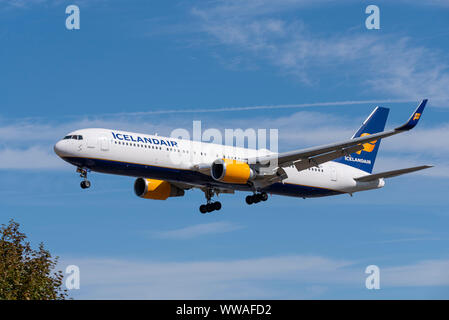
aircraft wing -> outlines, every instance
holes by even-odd
[[[376,180],[380,178],[389,178],[394,177],[405,174],[421,170],[433,167],[432,165],[422,165],[424,166],[420,166],[402,169],[383,172],[375,174],[371,174],[355,178],[354,179],[354,180],[362,182],[366,182]]]
[[[412,114],[407,122],[401,126],[391,130],[385,131],[370,135],[351,139],[335,143],[304,149],[287,152],[278,154],[274,154],[248,159],[248,164],[255,164],[266,165],[270,162],[277,160],[277,167],[287,167],[293,164],[297,167],[298,170],[304,170],[322,163],[336,159],[344,155],[348,155],[363,149],[363,144],[407,131],[415,127],[419,120],[428,100],[424,99]]]
[[[190,189],[195,188],[203,190],[205,189],[205,186],[201,184],[189,183],[183,183],[174,181],[170,181],[170,183],[181,189],[185,190],[189,190]],[[219,187],[213,187],[215,194],[225,193],[230,194],[234,194],[235,192],[236,191],[231,188]]]

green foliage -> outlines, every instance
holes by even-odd
[[[1,224],[0,233],[0,300],[64,300],[67,296],[67,290],[62,288],[63,282],[63,275],[62,271],[57,271],[53,272],[57,264],[58,257],[53,258],[48,250],[45,249],[43,243],[40,244],[38,250],[33,250],[30,245],[26,240],[27,236],[19,231],[19,224],[11,219],[8,225]]]

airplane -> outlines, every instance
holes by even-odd
[[[411,130],[416,126],[428,100],[424,98],[405,124],[394,129],[384,131],[389,109],[377,106],[350,139],[334,143],[282,153],[223,145],[109,129],[93,128],[73,131],[55,144],[54,151],[62,159],[75,166],[82,180],[80,185],[84,190],[92,186],[86,175],[91,171],[103,173],[135,177],[134,191],[137,196],[147,199],[164,200],[170,197],[184,196],[186,190],[197,188],[203,191],[207,202],[198,207],[203,214],[222,209],[221,202],[211,200],[220,194],[232,193],[236,191],[251,192],[245,199],[249,205],[268,200],[269,194],[304,198],[311,198],[353,193],[380,188],[385,185],[385,179],[433,167],[426,165],[372,174],[381,139]]]

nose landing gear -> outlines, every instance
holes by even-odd
[[[80,184],[81,188],[84,189],[90,188],[91,184],[87,177],[88,170],[84,168],[77,168],[77,173],[80,173],[80,177],[84,179]]]
[[[261,201],[267,201],[268,199],[268,194],[265,192],[261,192],[263,193],[256,193],[252,195],[248,195],[245,200],[248,205],[250,205],[254,203],[257,203]]]
[[[80,184],[81,188],[84,189],[90,188],[91,184],[89,180],[83,180]]]
[[[214,194],[214,193],[213,189],[209,188],[208,188],[204,190],[205,196],[207,200],[207,204],[204,204],[199,207],[199,209],[202,214],[209,213],[213,211],[217,211],[221,209],[222,206],[220,202],[219,201],[213,202],[211,202],[212,197]]]

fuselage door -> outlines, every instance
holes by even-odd
[[[87,140],[87,148],[94,149],[96,147],[97,139],[97,138],[92,137],[88,137]]]
[[[331,165],[330,168],[330,175],[331,181],[337,181],[337,171],[335,167]]]
[[[100,137],[99,139],[100,149],[103,151],[108,151],[109,149],[109,142],[107,138],[105,137]]]

